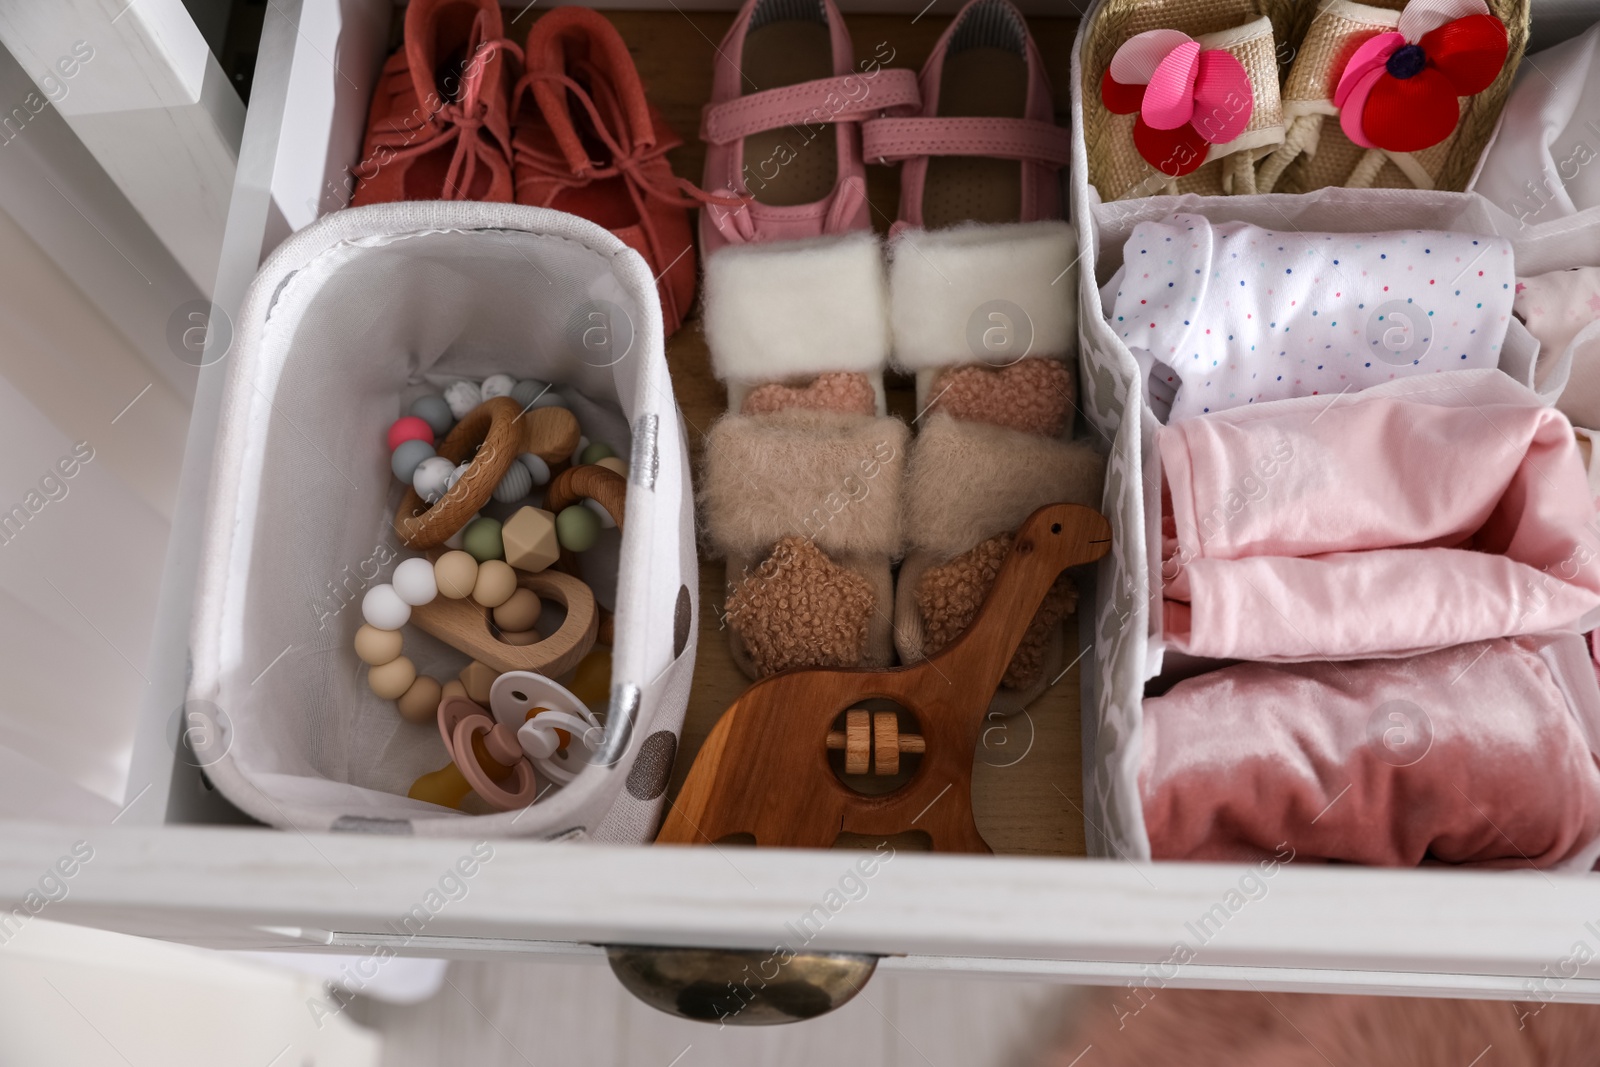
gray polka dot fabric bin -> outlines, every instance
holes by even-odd
[[[660,819],[693,673],[698,583],[686,441],[668,378],[655,285],[644,261],[601,228],[564,213],[505,204],[416,202],[358,208],[331,214],[289,238],[266,262],[244,300],[229,361],[191,640],[188,735],[210,780],[239,809],[270,826],[298,829],[648,842]],[[351,645],[362,620],[361,595],[414,553],[402,545],[391,523],[401,496],[384,443],[385,429],[423,392],[501,372],[551,382],[593,439],[610,441],[628,462],[627,521],[583,557],[584,576],[615,620],[610,697],[603,739],[576,777],[520,811],[473,815],[407,798],[410,783],[449,760],[435,724],[409,724],[371,690]],[[422,673],[449,680],[467,663],[467,656],[407,626],[404,650]],[[594,345],[597,314],[606,324],[606,344]]]

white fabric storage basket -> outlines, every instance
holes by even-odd
[[[1099,291],[1122,264],[1124,243],[1138,223],[1184,211],[1216,221],[1244,221],[1268,229],[1316,232],[1362,232],[1418,228],[1503,235],[1505,216],[1477,194],[1414,190],[1325,188],[1311,193],[1234,196],[1161,196],[1104,203],[1089,182],[1081,102],[1083,49],[1102,5],[1097,5],[1080,23],[1072,57],[1073,96],[1071,206],[1079,240],[1079,313],[1082,390],[1085,414],[1109,451],[1103,509],[1113,529],[1113,547],[1097,574],[1093,657],[1096,669],[1085,672],[1084,751],[1087,838],[1092,854],[1133,859],[1150,859],[1138,783],[1141,760],[1141,710],[1146,681],[1162,672],[1161,589],[1151,581],[1157,569],[1160,476],[1155,464],[1154,435],[1160,424],[1146,400],[1136,359],[1106,321]],[[1531,384],[1536,373],[1539,392],[1552,400],[1564,385],[1571,364],[1557,359],[1542,363],[1536,340],[1514,321],[1503,351],[1501,366]],[[1512,242],[1519,269],[1532,249]]]
[[[239,809],[273,826],[431,835],[515,835],[642,842],[654,836],[692,678],[698,584],[686,444],[667,373],[655,285],[644,261],[606,231],[568,214],[513,205],[419,201],[333,213],[290,238],[267,261],[244,298],[227,375],[191,643],[190,736],[211,780]],[[402,491],[391,471],[383,433],[417,395],[458,377],[479,380],[497,371],[552,382],[594,440],[607,440],[630,459],[626,522],[582,558],[585,578],[616,616],[611,697],[603,745],[574,781],[519,812],[472,816],[406,798],[411,781],[448,761],[436,725],[408,723],[369,689],[352,647],[363,593],[409,555],[391,525]],[[468,659],[408,625],[405,650],[423,673],[451,679]]]

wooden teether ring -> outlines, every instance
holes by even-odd
[[[553,479],[548,487],[543,505],[545,510],[554,514],[587,498],[595,500],[609,513],[620,529],[624,524],[625,501],[627,485],[626,479],[611,469],[592,464],[571,467]]]
[[[627,483],[625,478],[608,468],[590,464],[570,468],[553,479],[547,489],[543,505],[545,511],[555,514],[586,499],[593,499],[610,514],[619,529],[624,526]],[[577,554],[563,547],[558,565],[563,570],[573,574],[578,573]]]
[[[607,511],[620,529],[624,526],[627,483],[625,477],[608,468],[590,464],[570,468],[554,478],[548,487],[544,501],[544,509],[554,514],[585,499],[593,499]],[[557,565],[561,570],[574,575],[579,573],[577,554],[563,547]],[[611,613],[602,611],[600,643],[610,646],[614,644],[614,627]]]
[[[441,544],[465,525],[487,503],[509,467],[523,449],[524,430],[517,422],[522,408],[510,397],[496,397],[482,403],[457,424],[437,447],[437,454],[458,465],[477,449],[471,465],[454,486],[430,507],[413,488],[408,488],[396,514],[395,527],[403,543],[414,549],[427,549]]]
[[[557,677],[576,667],[595,645],[599,625],[598,612],[592,591],[580,579],[553,569],[535,573],[518,571],[518,587],[530,589],[542,599],[563,605],[566,618],[553,634],[533,644],[521,646],[498,641],[490,627],[491,611],[469,599],[450,599],[440,595],[428,604],[413,606],[409,621],[425,632],[500,673],[526,671]]]

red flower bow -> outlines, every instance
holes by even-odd
[[[1171,179],[1188,174],[1205,162],[1212,144],[1223,144],[1238,137],[1249,123],[1253,108],[1253,93],[1246,70],[1232,54],[1222,49],[1203,49],[1201,44],[1178,30],[1158,29],[1135,35],[1118,48],[1102,79],[1101,100],[1113,114],[1138,113],[1132,140],[1143,158]]]
[[[1489,12],[1484,0],[1412,0],[1401,13],[1396,31],[1379,34],[1363,43],[1346,63],[1334,95],[1343,131],[1358,146],[1410,153],[1436,145],[1451,135],[1459,120],[1459,97],[1476,95],[1494,82],[1503,68],[1509,48],[1506,26]]]

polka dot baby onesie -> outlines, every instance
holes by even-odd
[[[1497,367],[1511,312],[1515,283],[1509,242],[1484,235],[1416,230],[1366,234],[1277,232],[1238,222],[1214,223],[1199,215],[1175,214],[1164,221],[1139,223],[1126,243],[1124,265],[1101,292],[1110,323],[1138,361],[1152,408],[1168,421],[1275,399],[1359,390],[1397,378],[1449,370]]]

